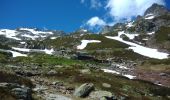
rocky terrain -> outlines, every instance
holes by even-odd
[[[123,23],[118,23],[113,26],[105,26],[99,35],[84,29],[80,29],[71,33],[66,33],[62,31],[52,30],[44,30],[33,28],[19,28],[14,30],[8,29],[0,29],[0,100],[169,100],[170,98],[170,20],[170,11],[164,7],[154,3],[145,13],[144,16],[138,16],[134,21]]]

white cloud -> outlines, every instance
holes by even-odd
[[[106,7],[108,10],[109,8],[109,12],[110,16],[115,18],[116,20],[129,19],[133,17],[136,17],[138,15],[143,15],[147,8],[148,8],[153,4],[155,3],[163,5],[165,4],[164,1],[165,0],[108,0]]]
[[[90,4],[90,8],[98,9],[98,8],[102,7],[102,4],[100,0],[81,0],[79,1],[83,4],[87,3]]]
[[[104,21],[98,17],[96,16],[94,17],[92,17],[92,18],[88,20],[86,24],[92,27],[98,26],[102,26],[106,25],[105,21]]]
[[[86,1],[84,0],[79,1],[82,3],[83,3]]]
[[[102,5],[100,1],[101,0],[91,0],[91,8],[97,8],[95,9],[102,7]]]

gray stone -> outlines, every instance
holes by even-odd
[[[16,83],[0,83],[0,87],[5,88],[11,89],[20,87],[20,85]]]
[[[161,73],[158,75],[163,76],[167,76],[167,74],[165,73]]]
[[[80,97],[84,97],[88,96],[91,91],[94,90],[94,84],[92,83],[86,83],[84,84],[83,84],[78,88],[75,90],[74,95],[75,96]]]
[[[90,70],[88,69],[83,69],[79,71],[82,73],[85,74],[90,74]]]
[[[52,70],[48,72],[47,75],[54,75],[58,73],[54,70]]]
[[[111,92],[105,91],[93,91],[95,92],[90,93],[89,97],[93,99],[97,99],[104,100],[106,99],[107,100],[107,98],[112,98],[113,94]]]
[[[62,95],[54,94],[49,94],[46,96],[46,100],[71,100],[71,99]]]
[[[26,100],[31,100],[31,90],[29,88],[25,87],[21,87],[19,88],[15,88],[11,90],[12,93],[16,95],[17,99]]]
[[[106,88],[111,88],[111,85],[107,83],[103,83],[102,86]]]

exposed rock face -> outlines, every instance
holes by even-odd
[[[0,88],[2,88],[8,91],[14,95],[15,95],[16,99],[23,100],[31,100],[32,98],[31,93],[31,89],[27,87],[23,86],[18,85],[20,84],[14,83],[0,83]]]
[[[31,100],[31,90],[29,88],[25,87],[21,87],[19,88],[15,88],[10,91],[17,96],[17,99],[30,100]]]
[[[78,97],[84,97],[88,96],[90,92],[94,89],[94,84],[90,83],[87,83],[83,84],[78,88],[75,90],[74,95]]]
[[[145,15],[152,14],[156,16],[164,15],[165,14],[169,13],[169,12],[165,6],[159,5],[155,3],[156,4],[154,4],[149,8],[148,8],[144,14]]]

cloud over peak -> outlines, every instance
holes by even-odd
[[[103,21],[103,20],[96,16],[94,17],[93,17],[87,21],[87,25],[94,27],[97,26],[103,26],[107,24]]]
[[[155,3],[159,4],[160,5],[165,5],[165,1],[163,0],[107,0],[104,2],[101,0],[89,0],[91,5],[90,8],[101,7],[105,10],[105,13],[103,13],[103,16],[101,16],[97,17],[97,16],[91,18],[87,21],[85,25],[88,29],[93,30],[101,30],[102,27],[106,25],[113,26],[115,23],[129,21],[138,16],[139,15],[144,15],[145,11]],[[82,0],[85,4],[85,1],[89,1],[87,0]],[[104,18],[102,19],[98,17],[100,17]]]
[[[147,8],[149,8],[152,4],[156,3],[161,5],[165,5],[164,0],[108,0],[108,2],[106,6],[107,10],[108,8],[109,14],[110,16],[115,18],[116,20],[129,19],[133,17],[136,17],[138,15],[143,15]]]

